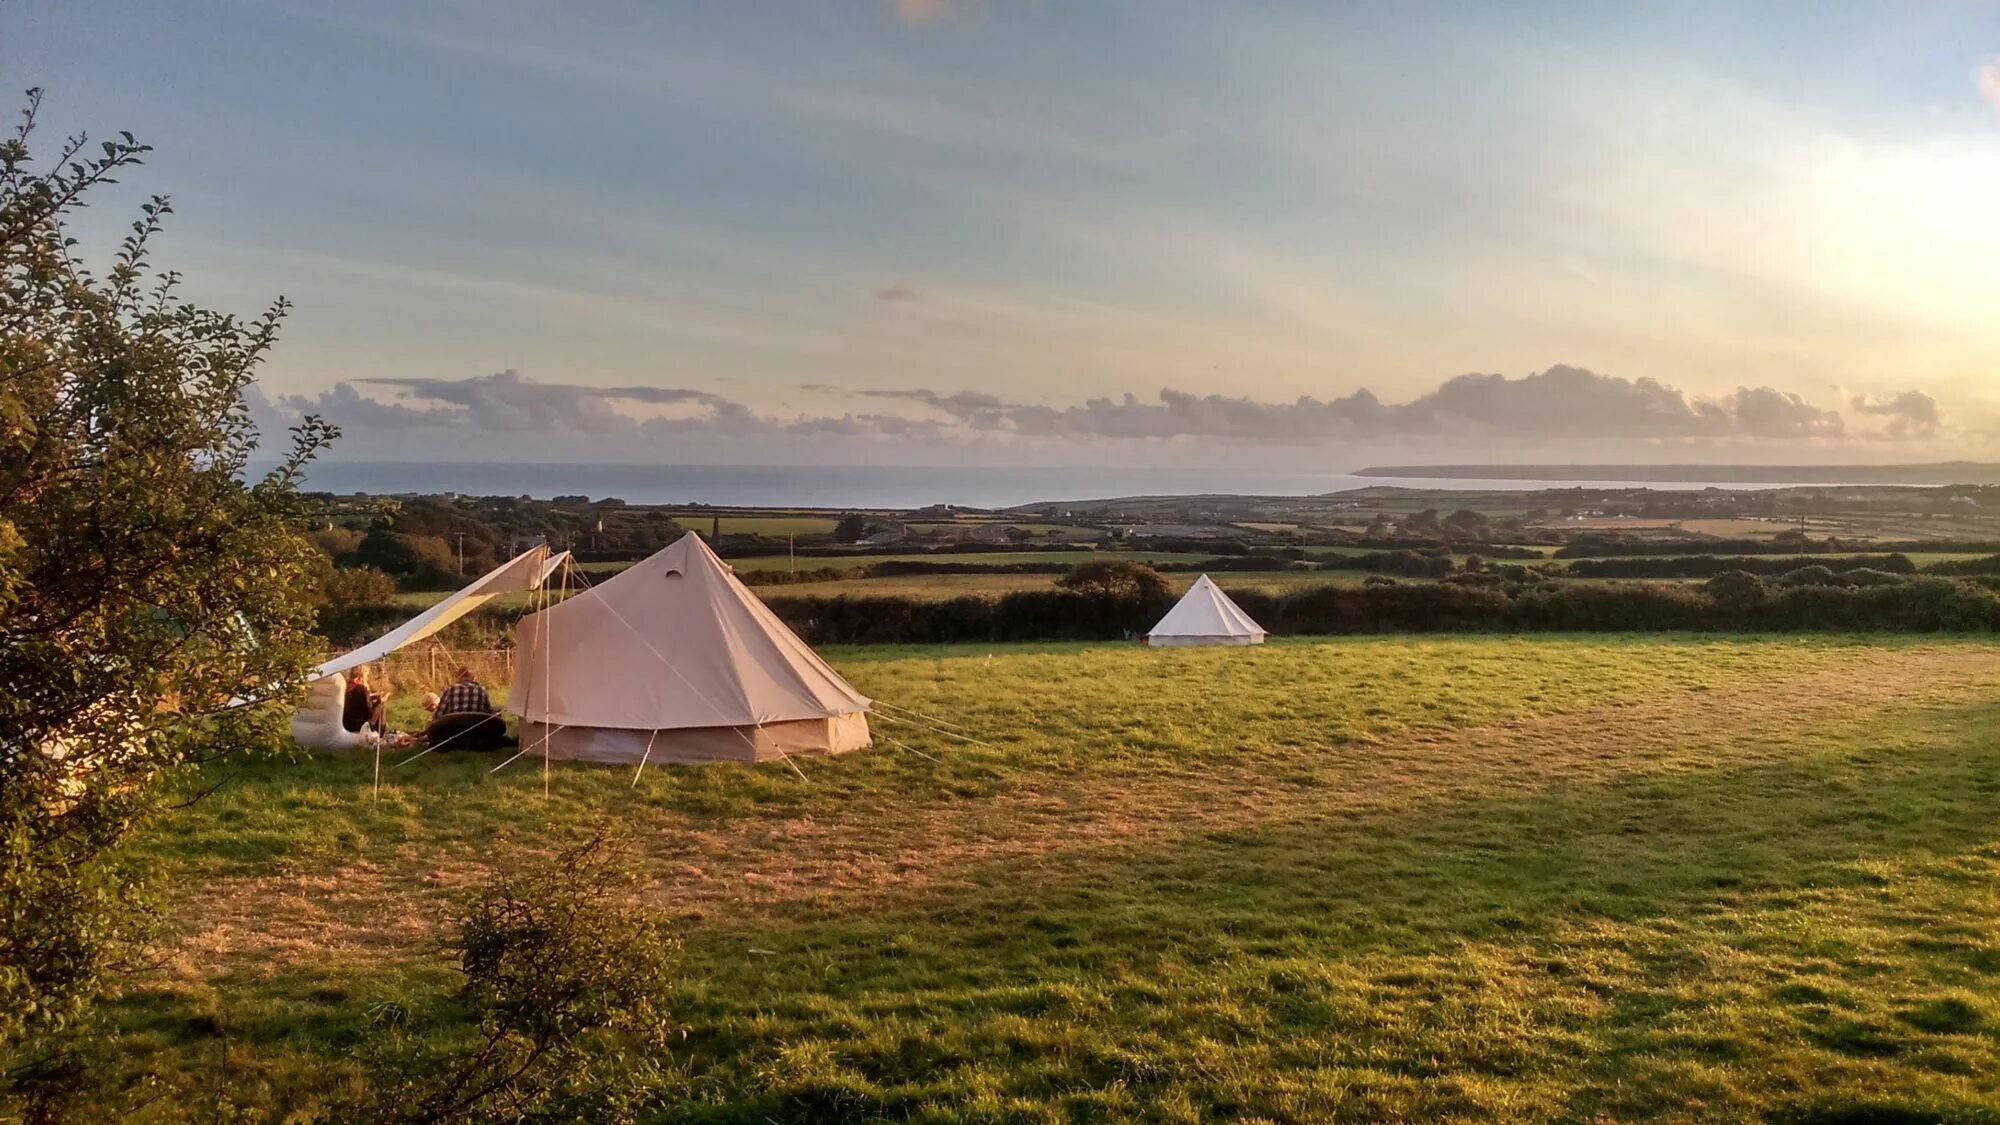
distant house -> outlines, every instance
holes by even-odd
[[[905,533],[900,530],[877,532],[859,540],[856,545],[862,547],[877,547],[892,546],[903,542],[906,537]]]

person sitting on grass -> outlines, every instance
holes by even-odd
[[[343,708],[343,727],[350,732],[360,732],[365,725],[379,734],[386,729],[385,710],[388,691],[375,692],[370,689],[369,682],[371,666],[362,663],[351,670]]]
[[[461,714],[481,714],[490,715],[496,712],[485,689],[477,680],[471,669],[466,666],[460,666],[455,673],[454,681],[439,697],[435,711],[438,716]]]
[[[493,707],[485,690],[466,666],[456,671],[455,680],[440,696],[434,710],[435,715],[424,737],[429,748],[440,750],[457,749],[473,751],[489,751],[516,744],[506,731],[504,722]]]

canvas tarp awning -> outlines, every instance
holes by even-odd
[[[315,679],[345,672],[361,664],[374,662],[391,653],[432,636],[501,595],[536,590],[568,557],[567,551],[551,556],[546,546],[537,545],[455,592],[396,629],[359,648],[321,664],[312,674]]]

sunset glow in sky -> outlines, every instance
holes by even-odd
[[[131,130],[158,151],[89,212],[88,246],[106,247],[146,193],[171,194],[176,212],[159,252],[204,303],[253,313],[281,292],[298,306],[264,386],[272,421],[312,408],[347,426],[343,457],[486,460],[500,441],[526,460],[844,463],[1185,463],[1190,456],[1336,468],[1393,460],[1870,461],[2000,458],[2000,5],[1987,2],[1222,4],[942,0],[796,4],[19,1],[0,5],[0,75],[45,89],[48,132]]]

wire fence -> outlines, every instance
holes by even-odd
[[[478,681],[492,690],[505,688],[513,681],[515,649],[449,649],[442,645],[433,645],[393,652],[379,661],[372,682],[380,688],[386,687],[398,694],[415,696],[423,693],[440,691],[452,682],[458,667],[469,667]]]

